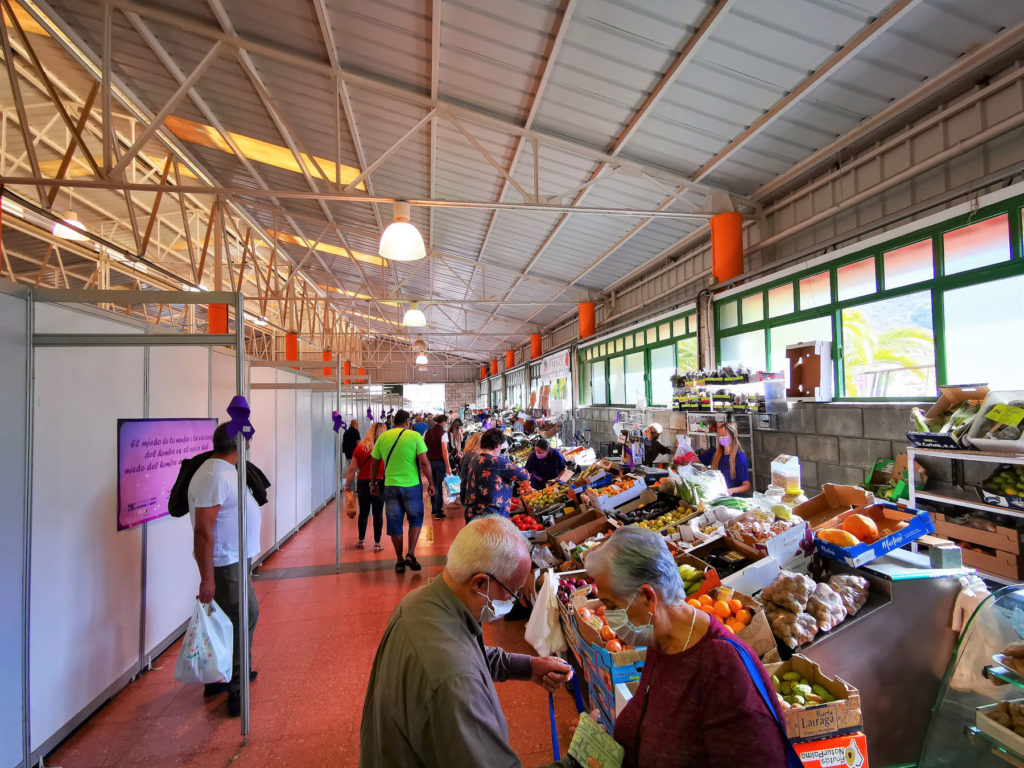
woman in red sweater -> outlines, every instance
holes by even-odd
[[[384,494],[372,495],[370,491],[371,455],[376,441],[385,430],[385,425],[380,422],[372,424],[366,435],[355,447],[345,480],[345,486],[350,488],[357,471],[358,475],[356,490],[359,505],[358,522],[358,537],[357,548],[361,549],[365,548],[365,538],[368,521],[372,510],[374,539],[374,552],[382,552],[381,538],[384,516]],[[385,462],[380,462],[377,480],[384,481]]]
[[[771,681],[757,657],[719,621],[685,603],[685,589],[662,535],[631,525],[614,532],[604,545],[592,551],[586,559],[586,570],[595,580],[611,627],[625,643],[647,647],[646,660],[636,694],[615,721],[614,738],[625,748],[625,768],[703,768],[710,765],[734,768],[787,768],[792,750],[780,724],[781,713]],[[759,693],[734,641],[745,649],[766,691],[768,701]]]

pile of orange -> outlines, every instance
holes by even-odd
[[[727,601],[713,599],[708,593],[696,598],[688,598],[687,603],[693,607],[703,611],[723,622],[725,627],[730,630],[733,634],[737,634],[745,628],[752,619],[752,613],[737,599],[731,599]]]

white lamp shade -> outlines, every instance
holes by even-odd
[[[412,350],[416,352],[426,352],[427,348],[426,344],[423,340],[419,339],[414,342],[412,346]]]
[[[426,325],[426,317],[416,304],[413,304],[405,313],[402,321],[402,325],[410,327],[422,327]]]
[[[426,355],[421,353],[415,358],[415,363],[420,366],[426,366],[428,362]]]
[[[397,261],[414,261],[424,258],[426,254],[423,238],[417,229],[410,221],[393,221],[384,231],[381,237],[379,251],[380,255],[385,259]]]
[[[52,229],[52,233],[57,237],[67,240],[74,241],[84,241],[88,239],[84,226],[73,211],[69,210],[65,214],[61,222],[55,222]]]

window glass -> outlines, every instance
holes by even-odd
[[[837,300],[842,301],[877,292],[874,257],[870,257],[837,269]]]
[[[622,352],[624,343],[622,338],[620,338],[615,340],[615,352]]]
[[[624,342],[624,346],[625,350],[629,350],[633,348],[633,338],[631,335],[625,337]]]
[[[742,322],[745,324],[758,322],[764,319],[763,297],[763,293],[758,293],[746,297],[742,299]]]
[[[1008,215],[1004,214],[946,233],[943,237],[944,263],[944,273],[948,275],[1010,260],[1009,226]]]
[[[934,278],[934,267],[932,245],[931,239],[926,239],[883,254],[884,278],[884,283],[887,290],[917,283]]]
[[[669,344],[650,351],[651,369],[651,403],[655,405],[669,405],[672,401],[672,389],[671,376],[676,373],[675,345]]]
[[[1018,276],[948,291],[943,294],[947,384],[987,383],[993,389],[1012,389],[1021,387],[1021,364],[1019,355],[1010,350],[1001,353],[993,348],[998,340],[1024,339],[1024,303],[1020,300],[1024,292],[1024,276]],[[998,307],[998,312],[984,311],[985,307]]]
[[[765,338],[764,331],[755,331],[722,338],[721,343],[721,357],[720,364],[743,364],[755,371],[762,371],[765,367]]]
[[[696,333],[696,316],[692,314],[687,316],[687,333]]]
[[[657,328],[650,328],[646,330],[646,342],[651,345],[657,341]]]
[[[626,394],[624,404],[635,405],[641,395],[646,397],[646,388],[644,376],[644,352],[636,352],[625,357],[625,370]]]
[[[644,339],[644,334],[642,331],[636,333],[634,339],[635,337],[635,346],[643,346],[645,342]]]
[[[591,373],[591,364],[580,365],[580,375],[581,379],[580,394],[580,405],[589,405],[592,401],[592,395],[590,387]],[[536,385],[532,384],[530,392],[537,391]]]
[[[775,317],[792,313],[794,310],[794,292],[792,282],[770,290],[768,293],[769,317]]]
[[[666,341],[671,337],[670,324],[668,323],[664,323],[659,326],[659,339],[662,341]]]
[[[771,372],[785,372],[787,385],[789,381],[789,363],[786,353],[786,346],[809,341],[832,341],[832,317],[823,317],[769,328],[769,339],[771,347]]]
[[[607,404],[605,365],[605,361],[597,362],[591,364],[591,380],[592,404]]]
[[[936,393],[934,347],[930,291],[851,307],[841,312],[845,391],[847,397],[933,397]]]
[[[734,301],[720,305],[719,312],[719,322],[720,328],[725,329],[736,327],[738,324],[738,316],[737,303]]]
[[[698,346],[696,337],[691,337],[677,342],[677,371],[682,372],[696,371],[698,367]]]
[[[626,402],[626,396],[624,372],[624,357],[616,357],[609,360],[608,365],[608,371],[610,394],[610,402],[616,404],[622,404]]]
[[[830,273],[826,271],[800,280],[799,285],[800,309],[805,310],[826,305],[831,303],[831,296]]]
[[[686,334],[686,318],[684,317],[674,320],[673,323],[672,332],[673,336],[682,336]]]

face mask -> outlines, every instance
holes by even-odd
[[[634,626],[628,617],[628,605],[626,609],[620,609],[606,610],[605,617],[609,626],[619,639],[630,645],[638,647],[646,647],[653,646],[655,641],[653,624],[648,623],[641,627]],[[632,606],[632,600],[629,605]]]
[[[727,447],[731,445],[732,441],[731,436],[720,436],[718,439],[719,445],[723,447]]]
[[[490,622],[498,620],[510,612],[514,606],[516,601],[514,599],[498,600],[491,598],[485,593],[481,593],[477,591],[476,594],[484,597],[487,602],[482,610],[480,618],[481,622]]]
[[[547,454],[546,452],[536,452],[536,455],[538,459],[542,459],[546,458]]]

